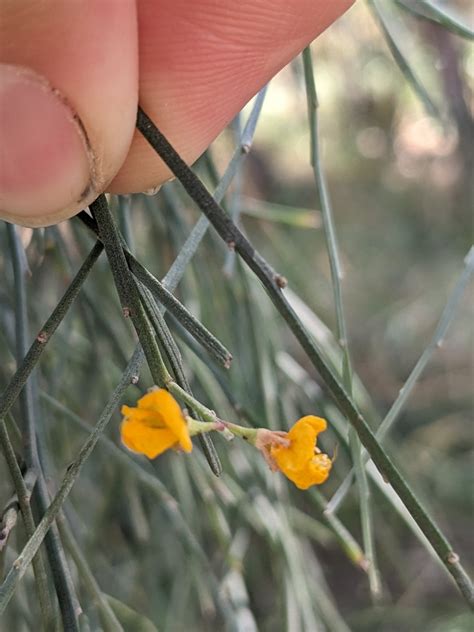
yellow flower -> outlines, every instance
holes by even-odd
[[[168,391],[163,389],[154,389],[137,401],[137,407],[122,406],[121,411],[124,417],[121,429],[121,439],[125,446],[135,452],[143,454],[152,459],[172,447],[179,447],[186,452],[192,452],[192,445],[186,421],[178,403]]]
[[[297,421],[286,436],[289,441],[289,446],[275,444],[270,447],[270,455],[280,470],[300,489],[307,489],[313,485],[323,483],[329,475],[332,464],[330,457],[319,450],[316,446],[316,440],[319,433],[326,430],[327,424],[324,419],[313,416],[305,416]]]

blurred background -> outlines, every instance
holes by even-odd
[[[347,534],[339,538],[321,511],[352,467],[345,441],[346,423],[325,393],[323,385],[258,283],[210,230],[178,286],[176,295],[231,351],[235,359],[227,372],[189,342],[170,319],[195,396],[224,418],[284,430],[305,413],[325,415],[331,427],[321,439],[325,451],[339,451],[330,480],[317,492],[299,492],[279,474],[272,474],[250,446],[214,439],[225,471],[216,479],[197,448],[190,457],[168,453],[151,463],[120,448],[118,410],[106,430],[109,443],[99,442],[65,505],[65,521],[101,591],[125,630],[253,630],[468,631],[473,624],[453,583],[405,519],[393,496],[374,475],[369,477],[377,564],[383,591],[372,596],[363,563]],[[472,108],[473,60],[470,42],[442,25],[415,16],[411,10],[417,3],[378,2],[379,15],[360,1],[312,45],[319,110],[322,163],[328,182],[344,273],[343,293],[355,379],[355,397],[375,429],[383,419],[432,337],[444,307],[462,271],[473,236],[472,209],[473,127]],[[340,370],[332,285],[318,193],[309,160],[309,132],[303,65],[299,57],[270,83],[252,148],[224,201],[266,259],[289,280],[289,297],[327,357]],[[435,352],[383,445],[445,532],[468,569],[473,569],[473,430],[473,308],[471,283],[439,348]],[[54,491],[119,380],[136,343],[128,323],[123,320],[108,264],[103,255],[44,355],[35,376],[35,414],[50,492]],[[178,183],[167,183],[157,195],[110,200],[135,255],[158,279],[164,276],[200,215]],[[93,244],[93,237],[77,219],[49,229],[18,229],[26,253],[28,314],[32,341]],[[0,351],[0,384],[4,388],[14,371],[15,289],[5,224],[0,227]],[[252,103],[194,166],[211,190],[226,168]],[[107,629],[85,573],[63,534],[85,630]],[[28,573],[9,606],[0,630],[35,630],[36,604],[32,602],[33,576]],[[359,545],[362,541],[358,490],[354,486],[337,511],[337,518]],[[0,558],[5,570],[26,541],[20,520]],[[472,27],[472,2],[437,2]],[[409,67],[399,69],[377,20],[381,16]],[[144,367],[137,385],[129,388],[123,401],[133,403],[153,382]],[[0,507],[7,503],[13,491],[6,465],[0,458]],[[420,99],[407,75],[411,70],[419,82]],[[14,406],[13,419],[22,428],[21,410]]]

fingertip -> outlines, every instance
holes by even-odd
[[[239,4],[232,0],[195,0],[191,11],[188,0],[137,0],[140,53],[140,104],[188,163],[193,163],[236,114],[273,76],[352,4],[354,0],[242,0]],[[170,172],[140,134],[135,134],[127,159],[108,189],[113,192],[128,193],[154,188],[171,176]]]
[[[48,223],[66,216],[75,205],[80,204],[96,186],[94,171],[94,154],[79,118],[65,98],[49,84],[48,80],[30,69],[19,66],[0,64],[0,212],[4,219],[30,225]]]
[[[12,222],[32,226],[43,226],[56,223],[73,215],[89,204],[113,178],[125,159],[133,136],[138,98],[138,50],[135,1],[127,0],[112,4],[105,0],[80,0],[65,3],[61,0],[24,0],[20,3],[7,0],[2,9],[0,24],[0,60],[2,64],[0,79],[0,134],[2,138],[0,161],[0,216]]]

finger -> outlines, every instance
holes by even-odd
[[[3,0],[0,22],[0,216],[10,221],[31,226],[52,224],[70,216],[92,201],[114,176],[126,157],[133,134],[138,98],[138,60],[136,10],[134,0],[122,0],[112,3],[107,0],[78,0],[65,2],[61,0]]]
[[[301,50],[352,4],[351,0],[250,0],[245,2],[197,0],[190,5],[189,0],[137,0],[139,32],[140,62],[140,104],[188,162],[193,162],[253,95]],[[143,138],[137,133],[126,161],[109,189],[116,192],[143,191],[154,187],[169,176],[169,172]]]

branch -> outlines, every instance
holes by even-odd
[[[199,179],[183,160],[143,110],[139,108],[137,118],[137,128],[174,174],[225,242],[233,247],[261,281],[275,306],[290,328],[313,364],[320,374],[328,389],[341,410],[355,429],[361,441],[366,448],[378,469],[394,489],[431,544],[447,570],[453,577],[465,598],[470,604],[474,606],[474,595],[470,578],[460,563],[458,555],[454,553],[450,543],[421,504],[397,468],[393,463],[331,368],[326,362],[313,340],[307,333],[298,317],[285,298],[281,290],[287,283],[281,275],[276,274],[216,202]]]

